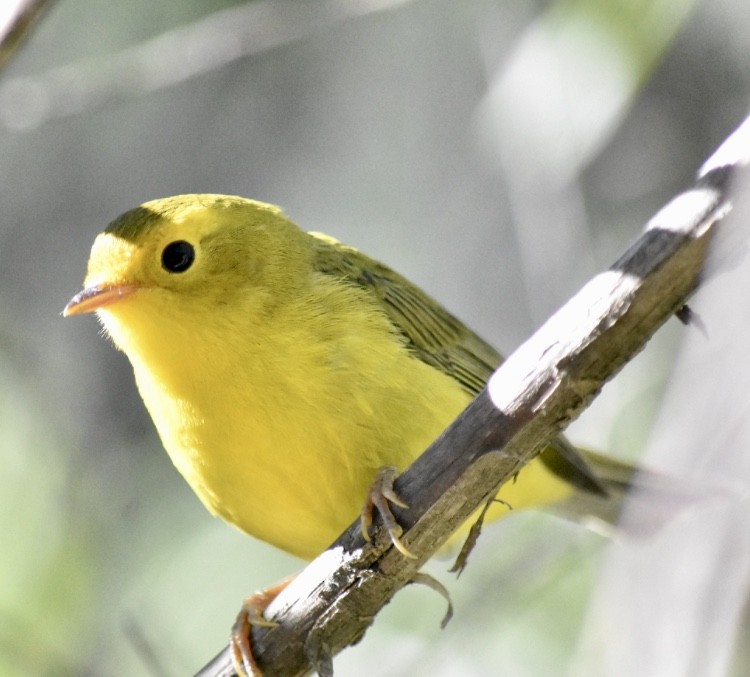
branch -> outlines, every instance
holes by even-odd
[[[729,182],[750,158],[750,118],[728,139],[702,169],[695,186],[676,197],[650,220],[643,235],[606,271],[596,276],[570,301],[551,318],[494,373],[483,392],[397,481],[397,491],[411,507],[394,513],[405,530],[403,539],[417,560],[405,559],[382,538],[377,546],[365,548],[356,522],[270,605],[267,616],[280,624],[274,628],[254,628],[252,638],[256,659],[270,676],[304,675],[313,668],[323,675],[332,675],[332,655],[361,639],[377,612],[406,584],[454,531],[589,405],[600,390],[672,315],[681,310],[698,283],[708,247],[718,224],[732,211]],[[227,648],[198,673],[204,676],[234,676]]]

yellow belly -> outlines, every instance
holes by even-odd
[[[135,322],[121,309],[119,318],[106,316],[109,331],[129,355],[142,396],[173,462],[209,510],[246,532],[300,557],[313,558],[328,546],[357,517],[378,468],[390,464],[403,471],[467,405],[471,398],[451,377],[411,355],[385,318],[380,319],[357,298],[339,322],[335,310],[317,311],[309,299],[300,298],[298,306],[264,320],[263,332],[268,341],[250,343],[247,338],[257,336],[256,326],[223,333],[244,342],[233,346],[227,341],[218,352],[213,345],[214,335],[199,333],[204,328],[177,324],[169,327],[170,351],[164,351],[164,333],[130,335],[127,328]],[[516,508],[559,500],[570,494],[570,487],[535,461],[521,473],[517,481],[503,488],[500,496]],[[508,511],[500,506],[494,509],[498,517]]]
[[[304,393],[278,387],[272,391],[247,388],[244,380],[222,384],[223,397],[190,401],[165,395],[163,384],[153,384],[146,375],[138,375],[139,387],[174,463],[210,511],[248,533],[307,560],[322,552],[358,515],[378,467],[391,464],[403,471],[468,404],[470,397],[447,376],[404,354],[395,360],[379,360],[350,382],[357,385],[343,398],[334,373],[321,372],[308,381]],[[518,480],[505,486],[499,496],[517,509],[566,497],[571,488],[536,461],[523,471]],[[498,504],[490,518],[504,514],[508,510]]]

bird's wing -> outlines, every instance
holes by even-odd
[[[318,271],[341,278],[366,290],[376,299],[394,327],[404,337],[408,349],[420,360],[450,376],[473,397],[479,393],[492,373],[503,360],[498,353],[451,314],[412,283],[386,266],[368,257],[357,250],[320,233],[311,233],[317,240],[315,267]]]
[[[317,271],[334,276],[368,291],[377,300],[396,330],[404,337],[407,346],[417,358],[450,376],[470,395],[475,396],[481,391],[490,376],[503,360],[499,353],[410,281],[384,265],[325,234],[312,232],[316,241],[314,266]],[[585,458],[585,452],[581,452],[560,436],[540,456],[540,460],[553,472],[580,489],[602,495],[608,492]]]

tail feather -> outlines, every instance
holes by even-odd
[[[566,518],[580,522],[592,529],[610,535],[614,533],[624,533],[635,536],[647,536],[656,532],[673,519],[699,501],[716,496],[718,492],[697,484],[685,478],[673,477],[626,463],[588,450],[579,451],[604,488],[604,493],[577,489],[569,498],[548,507]],[[627,501],[628,509],[627,520],[623,520],[623,509]]]

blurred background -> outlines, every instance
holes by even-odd
[[[121,212],[152,198],[187,192],[222,192],[279,203],[302,228],[327,232],[404,272],[505,353],[511,351],[589,278],[612,263],[658,208],[691,182],[700,164],[746,115],[750,85],[750,15],[743,0],[556,0],[386,0],[130,1],[57,0],[0,78],[0,675],[181,675],[193,673],[223,646],[243,596],[301,568],[302,563],[211,519],[169,463],[135,390],[127,360],[100,336],[94,317],[63,321],[59,312],[80,286],[93,236]],[[730,497],[706,513],[676,521],[665,542],[613,542],[547,515],[517,515],[487,530],[458,582],[439,560],[428,567],[451,591],[457,614],[444,632],[438,629],[444,602],[426,588],[406,588],[378,617],[363,642],[335,659],[336,675],[744,675],[750,668],[744,605],[750,568],[747,440],[746,285],[740,264],[694,300],[709,336],[671,320],[569,431],[573,441],[700,481],[709,476]]]

